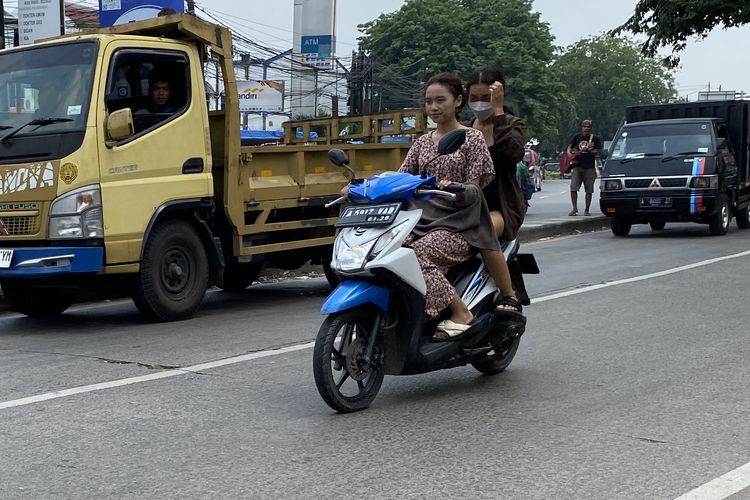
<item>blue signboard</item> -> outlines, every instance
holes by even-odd
[[[101,27],[106,27],[157,17],[158,13],[164,8],[168,8],[180,13],[184,12],[184,0],[99,0],[99,18]]]
[[[301,36],[301,52],[304,54],[312,54],[322,58],[331,58],[333,50],[332,37],[331,35],[319,35],[315,36]]]

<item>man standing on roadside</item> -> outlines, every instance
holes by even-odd
[[[568,156],[577,162],[571,173],[571,181],[570,188],[572,209],[568,216],[576,216],[578,212],[577,204],[579,188],[583,185],[585,190],[585,216],[590,216],[590,209],[596,176],[595,159],[602,146],[601,139],[592,133],[592,121],[587,119],[582,121],[581,133],[574,136],[567,150]]]

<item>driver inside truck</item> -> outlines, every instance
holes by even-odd
[[[166,72],[155,67],[149,74],[149,88],[150,102],[147,108],[143,110],[144,112],[155,113],[174,113],[176,109],[171,102],[172,93],[170,79]]]

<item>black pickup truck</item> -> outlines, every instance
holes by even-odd
[[[633,106],[626,108],[626,122],[618,131],[608,151],[601,178],[600,208],[611,220],[611,231],[618,236],[627,236],[633,224],[649,224],[653,230],[662,230],[667,222],[695,222],[709,225],[710,232],[715,235],[726,235],[732,216],[736,217],[737,226],[742,229],[750,228],[750,101],[709,101]]]

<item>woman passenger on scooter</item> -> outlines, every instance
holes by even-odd
[[[468,105],[475,118],[467,124],[482,132],[490,153],[494,165],[495,179],[483,189],[494,228],[501,241],[510,241],[515,238],[524,219],[526,202],[516,179],[516,164],[524,157],[525,131],[525,124],[505,107],[505,78],[498,68],[486,67],[474,72],[466,84],[466,90],[468,94]],[[500,292],[497,302],[497,310],[498,314],[519,315],[522,311],[522,306],[516,297],[508,267],[502,254],[498,257],[490,255],[491,250],[482,250],[482,257],[485,262],[495,262],[500,259],[499,265],[487,266]]]
[[[432,77],[427,83],[425,94],[425,110],[437,125],[437,129],[419,138],[410,149],[400,171],[418,175],[426,166],[426,174],[436,176],[439,188],[443,188],[452,183],[463,183],[466,189],[454,203],[437,197],[425,202],[415,202],[423,211],[422,219],[404,243],[415,251],[426,282],[426,314],[429,320],[435,318],[447,307],[451,310],[449,319],[438,323],[434,340],[451,340],[466,331],[473,319],[473,315],[444,275],[449,268],[470,258],[473,247],[492,249],[499,255],[499,244],[480,188],[489,184],[495,176],[489,151],[480,131],[467,128],[465,142],[456,153],[444,156],[427,165],[437,154],[437,145],[441,137],[453,130],[465,127],[458,122],[458,113],[464,104],[463,84],[455,74],[442,73]]]

